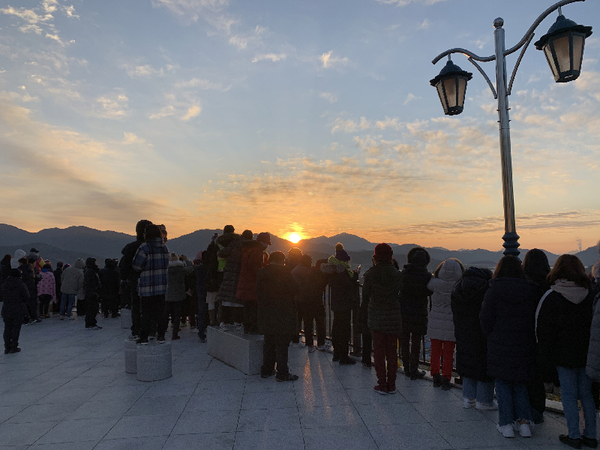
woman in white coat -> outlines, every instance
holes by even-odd
[[[461,279],[465,269],[463,264],[458,259],[450,258],[442,262],[436,269],[427,287],[433,292],[431,297],[432,303],[429,317],[427,334],[431,344],[431,373],[434,383],[434,387],[440,387],[444,390],[448,390],[452,387],[450,382],[452,374],[455,343],[453,316],[451,305],[451,295],[456,282]],[[440,365],[442,365],[442,373],[440,376]],[[442,358],[443,363],[439,364]]]

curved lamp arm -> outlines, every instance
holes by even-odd
[[[527,48],[534,36],[534,31],[545,18],[554,11],[565,5],[576,2],[582,2],[586,0],[561,0],[544,11],[535,21],[520,41],[513,47],[503,52],[505,56],[510,55],[524,46],[524,47],[516,63],[512,73],[508,90],[506,95],[510,95],[515,76],[523,56]],[[461,53],[469,57],[468,59],[478,70],[484,77],[488,84],[495,98],[497,98],[497,94],[489,78],[482,69],[475,61],[484,62],[490,62],[496,60],[496,56],[481,57],[468,50],[461,48],[454,48],[445,51],[437,56],[432,60],[432,64],[436,64],[442,58],[451,54],[457,53]]]

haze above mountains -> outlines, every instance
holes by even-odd
[[[33,247],[37,248],[44,259],[50,259],[54,264],[60,260],[71,264],[78,258],[95,257],[102,268],[106,258],[120,258],[123,247],[128,243],[135,240],[135,236],[112,231],[102,231],[82,226],[74,226],[63,229],[51,228],[32,233],[7,224],[0,224],[0,255],[13,254],[16,249],[21,248],[27,252]],[[271,234],[272,244],[268,251],[280,250],[286,253],[292,247],[300,247],[302,251],[311,255],[314,261],[327,257],[334,253],[334,245],[341,241],[352,258],[351,263],[355,265],[362,264],[363,270],[371,266],[371,257],[376,244],[357,236],[345,233],[329,237],[323,236],[303,240],[296,244]],[[502,256],[502,251],[493,252],[485,249],[462,250],[451,250],[437,247],[426,249],[431,253],[432,261],[429,267],[432,271],[440,262],[449,257],[459,258],[465,265],[493,268]],[[167,241],[170,251],[186,255],[193,260],[198,251],[206,249],[214,232],[221,234],[223,230],[210,230],[204,229]],[[394,256],[401,266],[405,264],[407,252],[417,243],[401,244],[390,243],[394,251]],[[595,246],[576,254],[587,267],[592,266],[599,256]],[[545,251],[552,265],[559,255]],[[525,255],[527,249],[521,249],[521,258]]]

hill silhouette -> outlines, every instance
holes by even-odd
[[[120,258],[122,248],[128,243],[134,240],[136,236],[112,231],[103,231],[81,226],[74,226],[66,228],[51,228],[32,233],[7,224],[0,224],[0,253],[12,255],[16,249],[21,248],[28,252],[31,247],[37,247],[45,259],[72,263],[78,258],[96,257],[102,267],[106,258]],[[371,266],[371,255],[376,244],[358,236],[347,233],[341,233],[331,237],[323,236],[303,240],[296,244],[272,234],[269,251],[279,250],[287,253],[290,248],[298,247],[313,257],[313,261],[328,257],[334,253],[334,247],[337,242],[342,242],[350,255],[353,266],[361,264],[364,270]],[[429,267],[432,271],[438,263],[449,257],[459,258],[466,266],[476,266],[493,268],[503,255],[501,251],[491,251],[483,249],[451,250],[439,247],[427,248],[433,259]],[[222,234],[222,230],[210,229],[203,229],[169,240],[167,244],[170,251],[185,255],[192,260],[199,251],[206,249],[214,233]],[[417,244],[402,244],[390,243],[394,251],[394,256],[401,266],[405,265],[407,252]],[[576,254],[589,268],[599,257],[595,246]],[[558,255],[545,251],[552,266]],[[521,249],[521,257],[526,253],[528,249]]]

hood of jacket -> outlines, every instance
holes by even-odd
[[[168,266],[169,268],[174,267],[184,267],[184,265],[183,261],[177,260],[175,261],[169,261]]]
[[[588,289],[577,285],[572,281],[562,279],[558,279],[555,284],[551,286],[552,290],[562,295],[566,299],[574,304],[578,304],[582,302],[587,296],[589,292]]]
[[[448,259],[444,261],[438,273],[438,278],[444,281],[454,283],[460,279],[463,274],[462,269],[460,265],[456,260],[452,259]]]
[[[471,302],[473,297],[477,296],[483,299],[483,296],[488,288],[492,273],[489,269],[470,267],[465,272],[460,280],[455,285],[453,293],[453,300],[459,303],[463,302]]]
[[[8,276],[4,282],[2,286],[3,289],[7,289],[9,291],[13,291],[21,289],[23,282],[21,278],[21,272],[17,269],[11,269]]]
[[[80,258],[75,262],[74,267],[78,269],[84,269],[86,266],[86,262],[81,258]]]

